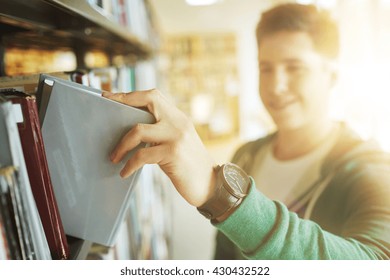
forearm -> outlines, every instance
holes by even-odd
[[[220,230],[237,245],[246,257],[250,259],[375,259],[379,257],[371,247],[352,238],[344,238],[330,233],[321,229],[319,225],[311,221],[298,218],[296,214],[289,212],[283,204],[273,201],[269,199],[256,190],[254,183],[252,181],[252,187],[248,197],[244,201],[238,209],[225,221],[214,225]]]

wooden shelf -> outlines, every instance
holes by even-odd
[[[146,44],[133,35],[129,29],[116,23],[98,10],[91,6],[87,0],[15,0],[11,1],[7,0],[0,0],[0,32],[2,35],[2,43],[4,47],[36,48],[55,49],[67,48],[79,51],[98,50],[103,51],[111,56],[120,55],[137,57],[138,60],[148,58],[151,54],[151,48]]]

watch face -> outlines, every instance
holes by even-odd
[[[223,167],[223,173],[224,179],[231,188],[232,194],[233,195],[239,197],[246,194],[249,182],[248,176],[247,175],[241,168],[236,165],[232,164],[228,163],[230,164],[225,164]]]

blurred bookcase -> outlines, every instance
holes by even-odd
[[[201,34],[169,35],[164,37],[162,52],[163,62],[162,67],[167,89],[171,94],[179,107],[191,117],[203,141],[213,142],[231,138],[237,134],[239,129],[239,81],[237,65],[236,36],[232,33],[199,33]]]
[[[81,83],[106,90],[125,92],[155,87],[158,80],[155,65],[155,51],[159,46],[159,35],[153,19],[153,12],[148,0],[4,0],[0,0],[0,28],[1,32],[0,55],[0,88],[3,79],[20,76],[22,81],[27,75],[36,76],[40,73],[60,72],[77,73]],[[164,190],[170,182],[158,167],[150,165],[144,168],[137,186],[133,193],[127,217],[122,226],[120,236],[116,245],[110,248],[80,240],[68,236],[72,259],[170,259],[170,201]]]

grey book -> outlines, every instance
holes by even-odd
[[[41,100],[48,100],[39,108],[42,125],[42,132],[48,164],[53,186],[65,232],[68,235],[108,246],[114,245],[120,226],[124,219],[129,205],[131,192],[139,177],[141,169],[125,180],[119,174],[125,163],[134,151],[146,145],[142,143],[131,152],[118,164],[113,164],[109,159],[109,155],[124,134],[138,123],[154,123],[154,117],[148,112],[107,99],[101,96],[101,90],[88,87],[72,82],[41,74],[38,94],[44,94]]]

